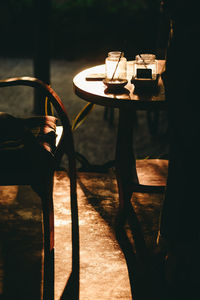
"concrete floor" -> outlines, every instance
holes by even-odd
[[[116,181],[112,168],[108,174],[84,173],[78,173],[78,198],[80,241],[80,300],[147,299],[147,294],[151,300],[156,298],[150,298],[154,283],[148,270],[143,276],[143,264],[139,261],[140,254],[136,249],[131,228],[126,224],[126,230],[129,241],[120,235],[116,236],[114,228],[115,220],[118,209],[118,198]],[[10,187],[0,187],[0,229],[1,233],[0,246],[0,299],[21,299],[40,299],[42,250],[42,222],[40,200],[36,194],[27,186],[19,187],[14,186]],[[55,175],[54,188],[55,232],[55,300],[60,299],[69,277],[71,270],[71,217],[69,193],[69,181],[65,171],[57,171]],[[162,203],[162,194],[142,194],[136,193],[132,200],[132,204],[140,219],[149,254],[155,247],[155,243],[158,227],[160,210]],[[167,162],[163,161],[160,170],[154,169],[154,179],[157,179],[157,183],[165,183]],[[139,175],[144,183],[149,182],[149,176],[144,176],[143,165],[139,162],[138,167]],[[148,287],[148,291],[144,289],[144,284]],[[154,278],[158,284],[155,273]],[[74,299],[73,298],[61,298],[63,299]]]

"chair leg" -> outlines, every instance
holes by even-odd
[[[43,218],[44,238],[44,266],[43,287],[43,300],[54,300],[54,220],[53,199],[53,182],[49,182],[50,186],[47,185],[46,188],[47,188],[46,193],[42,199],[43,213]]]
[[[73,157],[73,155],[68,157],[69,159],[69,171],[70,185],[71,203],[71,207],[72,229],[72,272],[68,283],[69,289],[66,288],[61,299],[70,299],[68,293],[71,289],[71,294],[73,294],[73,298],[74,300],[78,300],[79,298],[80,286],[79,279],[80,281],[80,252],[79,231],[79,220],[78,213],[77,192],[77,184],[76,163],[75,154]]]
[[[54,220],[53,197],[53,175],[51,176],[45,174],[42,181],[41,179],[40,184],[34,185],[34,190],[38,193],[40,197],[42,202],[43,218],[43,229],[44,251],[44,256],[43,279],[43,300],[54,300]]]
[[[44,221],[43,220],[44,226],[44,266],[43,287],[43,300],[53,300],[54,298],[54,247],[52,243],[53,237],[52,238],[53,233],[51,227],[52,227],[51,222],[51,217],[49,213],[50,212],[45,212],[43,217]]]

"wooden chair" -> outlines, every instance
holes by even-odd
[[[44,250],[43,300],[54,300],[54,230],[53,191],[53,180],[54,172],[63,154],[66,154],[68,158],[68,164],[70,183],[71,209],[72,223],[72,273],[74,269],[79,270],[79,243],[77,200],[76,187],[76,170],[75,155],[73,139],[71,128],[67,113],[61,100],[54,90],[48,85],[36,78],[28,77],[21,77],[19,78],[11,78],[4,80],[0,80],[0,87],[27,86],[40,90],[43,92],[55,109],[56,113],[56,119],[60,119],[61,126],[57,127],[57,134],[56,142],[53,150],[49,145],[49,132],[44,132],[48,138],[46,139],[40,136],[41,140],[39,142],[31,132],[25,130],[25,146],[19,149],[8,149],[2,147],[3,136],[5,140],[7,134],[17,131],[17,127],[14,124],[19,124],[19,127],[28,126],[27,124],[40,121],[45,122],[45,131],[50,128],[50,136],[52,136],[52,130],[55,118],[51,116],[44,116],[41,118],[30,118],[26,119],[18,118],[15,119],[9,115],[5,115],[7,122],[0,122],[0,185],[30,185],[37,193],[41,198],[43,214]],[[78,292],[78,283],[79,271],[77,271],[77,276],[76,295]],[[30,157],[27,157],[27,152]],[[13,125],[10,121],[14,122]]]

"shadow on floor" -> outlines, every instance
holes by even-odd
[[[0,263],[1,265],[0,270],[3,281],[1,284],[0,299],[8,300],[29,299],[31,300],[40,299],[41,293],[41,282],[42,274],[41,267],[43,258],[42,255],[43,244],[42,235],[42,220],[40,208],[37,197],[30,197],[29,188],[25,194],[23,190],[23,197],[21,197],[22,190],[21,187],[12,187],[17,189],[15,190],[16,195],[12,203],[6,203],[14,196],[7,194],[6,198],[1,198],[1,225],[0,256]],[[11,192],[15,191],[12,188]],[[5,200],[5,203],[2,203]]]
[[[38,195],[32,190],[30,186],[12,186],[7,187],[3,186],[0,190],[1,209],[0,210],[0,293],[0,300],[39,300],[42,296],[43,260],[43,234],[41,201]],[[68,299],[78,300],[79,290],[79,262],[78,239],[76,238],[76,245],[73,245],[73,257],[72,272],[66,284],[61,300]],[[73,230],[76,237],[78,233],[75,226]],[[63,274],[64,278],[68,278],[68,274]]]
[[[104,183],[104,187],[102,187],[103,194],[101,191],[95,189],[95,182],[91,177],[91,175],[84,174],[84,177],[80,175],[78,182],[87,199],[88,203],[94,208],[107,223],[115,233],[116,238],[123,253],[126,261],[131,289],[132,299],[136,300],[157,299],[165,299],[166,292],[165,291],[163,276],[163,261],[162,256],[155,255],[152,249],[154,245],[147,245],[141,225],[133,206],[131,204],[127,212],[127,222],[124,223],[124,215],[117,218],[118,214],[118,204],[116,199],[118,198],[112,195],[117,195],[117,187],[114,180],[108,180],[109,176],[105,174],[101,174],[101,179]],[[147,213],[145,220],[145,213],[142,221],[149,223],[149,217]],[[104,192],[107,190],[111,191],[109,195]],[[156,229],[151,227],[149,228],[149,232]],[[151,218],[154,218],[152,211],[151,213]],[[144,210],[148,207],[144,205]],[[159,221],[157,219],[154,223]]]

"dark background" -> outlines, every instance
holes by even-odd
[[[111,50],[125,50],[125,55],[128,59],[132,59],[137,54],[143,52],[152,52],[156,53],[158,48],[158,40],[160,25],[160,0],[54,0],[48,2],[52,4],[49,16],[49,44],[46,45],[46,50],[50,55],[51,58],[60,58],[69,60],[73,60],[84,57],[88,59],[100,56],[105,57],[105,53]],[[35,49],[35,30],[37,23],[37,13],[34,7],[35,0],[8,0],[0,2],[0,26],[1,32],[0,55],[10,57],[33,57]],[[48,8],[44,12],[48,14]]]
[[[83,69],[104,62],[108,51],[117,50],[122,50],[128,60],[133,60],[137,53],[155,53],[158,58],[163,58],[164,52],[160,50],[166,46],[167,33],[164,16],[160,11],[160,0],[22,0],[0,0],[0,67],[1,78],[24,76],[33,76],[51,84],[62,100],[72,121],[87,103],[74,94],[72,83],[73,77]],[[108,114],[108,122],[104,120],[105,107],[95,106],[95,108],[84,123],[74,132],[75,144],[77,151],[82,154],[93,163],[102,163],[114,157],[115,131],[117,127],[118,111],[114,110],[114,120],[111,127]],[[168,152],[167,125],[167,117],[165,112],[160,112],[150,126],[147,112],[137,112],[136,149],[137,157],[141,158],[148,157],[152,158],[165,157]],[[31,107],[31,113],[43,114],[43,95],[26,93],[24,88],[24,96],[19,92],[18,97],[0,93],[3,100],[1,104],[1,110],[14,114],[22,111],[25,116],[30,110],[30,101],[34,101]],[[36,7],[40,7],[41,15]],[[50,10],[48,4],[52,5]]]

